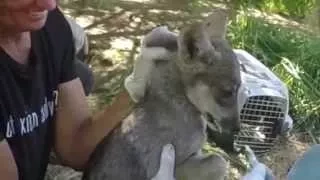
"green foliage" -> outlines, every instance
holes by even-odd
[[[300,17],[305,17],[313,8],[315,4],[315,0],[266,0],[268,1],[264,1],[263,7],[261,8],[272,12],[284,14],[289,16]]]
[[[270,68],[285,82],[289,89],[290,93],[290,114],[295,118],[295,128],[298,130],[306,130],[306,129],[320,132],[320,48],[320,38],[307,35],[301,32],[300,31],[268,24],[261,20],[243,15],[240,15],[231,23],[231,29],[228,35],[234,46],[234,48],[241,48],[246,50],[258,58],[266,65]]]
[[[315,6],[316,2],[315,1],[317,0],[235,0],[234,2],[239,4],[240,6],[245,7],[254,7],[264,11],[282,14],[285,15],[292,17],[302,18],[306,16]]]
[[[215,154],[221,156],[226,159],[230,162],[232,166],[238,169],[242,172],[246,172],[249,170],[250,166],[249,160],[245,154],[241,153],[240,153],[237,155],[233,155],[225,153],[221,148],[217,147],[213,144],[207,143],[206,142],[202,148],[203,153],[207,155]]]

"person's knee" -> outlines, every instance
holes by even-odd
[[[307,151],[297,160],[296,161],[290,169],[287,178],[289,180],[298,180],[303,179],[314,180],[319,179],[320,175],[318,168],[320,164],[320,144],[316,144],[318,145],[314,145]]]

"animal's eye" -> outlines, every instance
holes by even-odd
[[[234,86],[234,92],[238,92],[238,91],[240,87],[240,83]]]
[[[229,88],[221,89],[221,93],[222,97],[226,97],[224,98],[230,97],[236,94],[239,88],[239,85],[237,84],[235,85],[231,88],[231,87]]]
[[[221,96],[227,98],[233,96],[233,92],[235,91],[232,90],[225,90],[221,91]]]
[[[206,64],[211,65],[213,64],[213,57],[209,57],[211,56],[207,54],[201,54],[201,56],[199,58],[201,62]]]
[[[207,61],[208,61],[206,56],[202,55],[199,57],[199,58],[202,63],[206,63],[207,65]]]

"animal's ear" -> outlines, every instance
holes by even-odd
[[[184,49],[191,59],[192,59],[200,53],[200,51],[204,49],[207,44],[205,44],[206,40],[205,35],[201,28],[194,25],[189,28],[184,30],[184,31],[181,35],[182,44],[184,45]]]
[[[190,26],[182,30],[181,29],[179,40],[180,45],[180,49],[186,51],[185,53],[189,54],[190,58],[192,58],[196,56],[204,50],[212,47],[207,35],[202,24],[198,23],[195,23]]]
[[[217,8],[212,11],[212,12],[204,21],[203,23],[210,39],[219,39],[223,38],[224,39],[226,35],[228,21],[229,9]]]
[[[213,61],[218,60],[216,59],[220,56],[216,56],[219,54],[213,46],[203,24],[204,23],[195,23],[190,26],[180,31],[179,42],[179,50],[180,58],[187,62],[184,63],[192,62],[198,61],[198,60],[205,64],[210,65],[214,63]]]

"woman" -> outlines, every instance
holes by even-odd
[[[131,99],[126,90],[121,93],[113,104],[94,116],[89,115],[88,106],[85,99],[85,94],[81,82],[77,76],[74,63],[74,57],[75,51],[70,26],[57,6],[56,0],[0,0],[0,7],[0,169],[1,179],[12,180],[40,180],[44,178],[51,148],[53,149],[65,165],[81,171],[85,165],[90,155],[98,143],[118,124],[131,108]],[[169,145],[166,152],[172,155],[173,150]]]

